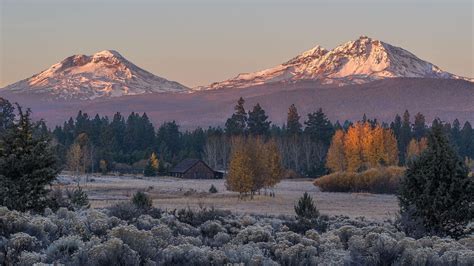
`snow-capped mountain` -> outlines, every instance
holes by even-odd
[[[208,86],[195,88],[195,90],[201,90],[227,88],[240,88],[279,82],[293,82],[305,80],[317,81],[322,84],[332,84],[337,85],[360,84],[380,79],[391,78],[439,78],[472,80],[443,71],[438,67],[417,57],[413,54],[401,48],[362,35],[359,39],[345,43],[331,50],[327,50],[319,46],[313,48],[278,66],[253,73],[244,73],[225,81],[213,83]]]
[[[18,82],[5,87],[1,91],[13,93],[23,93],[39,95],[54,99],[60,99],[69,100],[73,99],[88,100],[97,98],[116,97],[126,95],[135,95],[156,92],[189,92],[190,89],[176,82],[159,77],[138,67],[126,59],[117,52],[112,50],[105,50],[89,56],[83,55],[76,55],[68,57],[59,63],[55,64],[48,69],[27,79]]]

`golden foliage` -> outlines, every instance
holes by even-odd
[[[409,142],[409,144],[407,148],[407,154],[406,158],[410,160],[420,155],[427,147],[427,139],[424,137],[419,140],[413,139]]]
[[[346,168],[346,164],[344,146],[344,134],[343,130],[337,130],[333,136],[332,139],[330,147],[327,154],[326,167],[330,169],[333,172],[344,171]]]
[[[155,171],[158,170],[159,166],[159,161],[155,153],[153,152],[151,155],[149,161],[150,159],[150,164],[151,166]]]
[[[277,184],[281,179],[284,174],[284,170],[282,166],[280,154],[276,142],[272,140],[265,142],[260,138],[234,138],[232,141],[232,153],[229,170],[227,177],[226,183],[229,190],[241,193],[253,193],[263,188],[270,188]]]
[[[341,130],[337,131],[333,138],[328,152],[326,166],[333,172],[341,171],[356,172],[375,167],[391,165],[398,165],[398,154],[397,141],[393,133],[390,129],[384,128],[379,125],[373,127],[368,123],[363,123],[359,122],[349,128],[346,134]]]
[[[359,173],[351,172],[336,172],[319,178],[314,181],[314,185],[318,186],[322,191],[333,192],[360,192],[383,193],[394,193],[397,191],[400,181],[404,174],[405,168],[401,167],[392,166],[388,167],[371,168],[365,171]]]
[[[234,191],[241,193],[247,193],[251,191],[253,187],[253,179],[255,175],[253,167],[248,167],[253,163],[251,158],[245,148],[246,147],[240,147],[238,148],[234,148],[230,163],[229,169],[229,173],[227,176],[226,183],[229,190]]]

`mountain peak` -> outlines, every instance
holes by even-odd
[[[72,100],[72,99],[87,100],[98,98],[111,97],[116,97],[126,95],[134,95],[157,92],[189,92],[188,88],[176,82],[170,81],[152,74],[140,68],[129,61],[116,51],[112,50],[103,50],[90,56],[84,55],[74,55],[66,58],[59,63],[55,64],[46,70],[29,78],[10,85],[2,89],[14,93],[23,93],[43,95],[49,98],[54,98]]]
[[[323,84],[336,84],[340,86],[350,84],[360,84],[380,79],[401,77],[420,78],[441,78],[470,80],[470,79],[457,76],[442,70],[436,66],[417,57],[411,53],[403,49],[363,35],[357,39],[342,44],[331,50],[326,50],[318,45],[311,49],[278,66],[253,73],[241,74],[234,78],[221,82],[214,83],[206,87],[200,87],[199,89],[240,88],[279,82],[293,82],[305,80],[313,80]]]
[[[327,50],[319,45],[317,45],[311,49],[302,53],[301,56],[310,56],[319,55],[317,56],[323,55],[328,52]]]
[[[93,53],[93,57],[116,57],[123,58],[121,54],[118,52],[114,50],[103,50],[101,51],[94,54]]]

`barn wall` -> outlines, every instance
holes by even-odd
[[[196,179],[210,179],[214,178],[214,172],[206,166],[205,166],[203,162],[199,162],[192,167],[184,174],[183,178]]]

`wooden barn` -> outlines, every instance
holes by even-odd
[[[170,175],[176,177],[191,179],[209,179],[222,178],[222,176],[207,165],[204,161],[197,159],[185,159],[178,164],[170,171]]]

